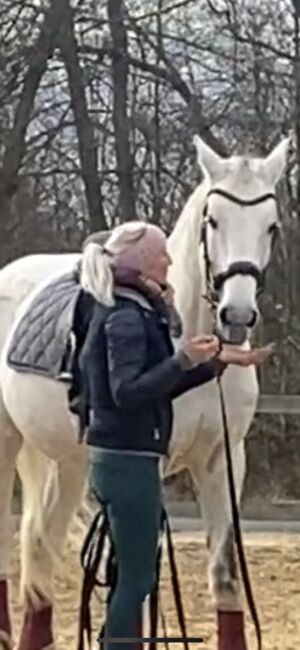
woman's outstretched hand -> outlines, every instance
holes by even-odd
[[[242,350],[239,348],[232,345],[224,346],[218,356],[219,360],[226,364],[232,364],[244,367],[247,367],[253,365],[260,365],[270,358],[273,352],[273,346],[269,345],[259,348],[255,348],[248,350]]]

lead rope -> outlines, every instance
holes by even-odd
[[[217,378],[217,383],[219,391],[221,410],[224,438],[229,490],[232,513],[233,527],[234,535],[238,556],[247,602],[256,633],[257,643],[258,650],[262,650],[262,636],[260,623],[256,607],[251,585],[243,543],[240,523],[239,510],[236,496],[230,442],[228,423],[223,389],[220,374]]]
[[[173,546],[171,530],[168,518],[166,511],[164,512],[167,549],[169,558],[169,562],[172,580],[173,589],[177,614],[178,621],[182,637],[181,638],[184,650],[189,650],[189,645],[184,610],[180,587],[179,577],[176,563],[174,546]]]
[[[164,532],[166,536],[166,548],[168,557],[177,618],[181,634],[181,640],[184,650],[189,650],[189,638],[187,634],[187,629],[179,577],[175,555],[175,551],[172,539],[171,528],[166,510],[163,506],[161,524],[161,536]],[[169,650],[169,640],[166,627],[166,621],[161,603],[159,586],[160,580],[163,547],[162,546],[162,536],[158,549],[156,568],[156,578],[155,585],[150,597],[150,622],[151,638],[155,639],[157,634],[158,612],[160,614],[164,636],[164,643],[166,650]],[[154,639],[149,645],[149,650],[156,650],[158,645]]]

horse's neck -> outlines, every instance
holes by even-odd
[[[204,267],[199,252],[199,246],[203,207],[208,188],[206,181],[195,190],[187,202],[169,239],[169,251],[173,262],[170,269],[169,278],[175,290],[175,301],[183,322],[184,336],[189,337],[204,333],[212,332],[212,319],[208,303],[203,297],[206,291]]]

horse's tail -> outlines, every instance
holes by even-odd
[[[19,455],[17,465],[22,484],[22,509],[23,513],[20,537],[22,571],[21,582],[21,599],[29,599],[38,606],[40,597],[51,599],[51,584],[47,584],[45,567],[49,564],[60,563],[59,555],[55,550],[48,533],[48,527],[53,509],[59,498],[59,477],[57,464],[32,446],[24,443]]]

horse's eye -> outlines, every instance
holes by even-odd
[[[211,226],[214,230],[216,230],[218,226],[217,221],[211,216],[209,216],[208,221]]]

